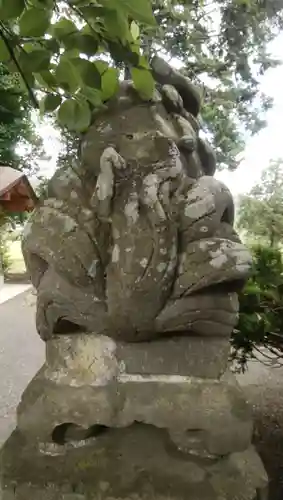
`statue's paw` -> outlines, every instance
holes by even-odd
[[[101,333],[106,324],[106,306],[104,300],[97,296],[92,286],[79,287],[72,284],[64,277],[57,273],[51,266],[44,274],[37,289],[37,307],[36,324],[38,332],[43,340],[47,340],[51,338],[55,335],[67,333],[78,333],[82,331]]]
[[[203,336],[230,336],[230,335],[238,320],[238,298],[236,293],[210,292],[206,292],[180,297],[176,299],[170,299],[160,314],[156,319],[155,327],[159,333],[170,334],[197,334]]]
[[[212,236],[220,229],[222,223],[230,225],[232,230],[234,219],[234,206],[232,196],[230,192],[223,183],[209,176],[203,176],[197,180],[193,186],[186,193],[181,200],[180,205],[180,227],[182,243],[185,246],[187,243]]]
[[[172,298],[180,297],[202,292],[207,289],[212,287],[223,286],[225,283],[224,293],[228,291],[232,288],[237,289],[236,284],[244,283],[250,272],[252,262],[251,257],[249,252],[243,244],[238,242],[221,238],[209,238],[188,244],[180,258],[173,291]]]

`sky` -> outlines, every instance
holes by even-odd
[[[268,164],[271,159],[283,158],[283,94],[282,90],[283,74],[283,33],[270,44],[270,51],[274,57],[282,60],[282,66],[267,71],[261,81],[261,91],[274,98],[274,104],[272,109],[266,114],[267,126],[256,135],[248,140],[244,151],[243,160],[237,170],[232,173],[227,171],[217,172],[216,177],[226,183],[234,196],[247,193],[251,188],[260,178],[262,171]]]
[[[267,126],[255,136],[247,140],[242,162],[236,171],[232,173],[227,171],[217,172],[216,177],[227,185],[235,197],[241,194],[247,193],[251,188],[260,178],[262,170],[266,167],[271,159],[276,159],[283,156],[283,93],[282,89],[283,75],[283,65],[269,70],[268,70],[261,80],[261,91],[274,98],[274,107],[266,114]],[[40,132],[44,139],[45,147],[47,154],[51,156],[51,160],[47,162],[41,162],[41,171],[42,175],[51,176],[56,166],[56,160],[60,147],[59,134],[51,125],[46,123],[39,126]],[[270,45],[270,51],[274,57],[281,59],[283,63],[283,32]]]

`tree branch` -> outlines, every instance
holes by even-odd
[[[16,58],[13,50],[10,44],[9,40],[4,32],[5,28],[5,27],[1,21],[0,22],[0,36],[4,42],[9,53],[12,61],[13,61],[19,73],[23,80],[26,87],[31,100],[36,109],[39,109],[39,105],[31,87],[28,81],[27,80],[25,75]]]

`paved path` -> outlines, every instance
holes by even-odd
[[[26,292],[0,305],[0,446],[15,426],[15,410],[23,390],[44,361],[44,345],[36,333],[34,319],[35,314],[34,297],[30,292]],[[238,378],[246,393],[247,397],[253,406],[256,426],[256,443],[266,465],[271,481],[270,500],[283,500],[283,368],[266,368],[260,363],[251,363],[248,372]]]
[[[15,424],[15,410],[20,398],[21,394],[28,383],[42,364],[44,359],[44,345],[36,333],[34,321],[34,308],[31,304],[30,292],[26,292],[0,305],[0,443],[2,443],[13,429]]]
[[[246,394],[246,396],[253,408],[255,432],[254,437],[256,445],[265,465],[270,480],[269,493],[269,500],[283,500],[283,368],[269,368],[258,362],[250,362],[248,372],[238,378]]]
[[[5,283],[2,287],[0,284],[0,304],[1,304],[13,298],[31,288],[31,284],[7,284]]]

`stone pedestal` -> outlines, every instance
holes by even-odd
[[[135,499],[244,500],[265,499],[267,478],[260,459],[251,445],[252,425],[250,410],[236,382],[227,369],[228,339],[177,338],[143,344],[128,344],[116,342],[109,338],[82,334],[61,336],[46,343],[46,363],[25,391],[18,409],[18,427],[3,448],[1,458],[2,500],[72,500]]]

